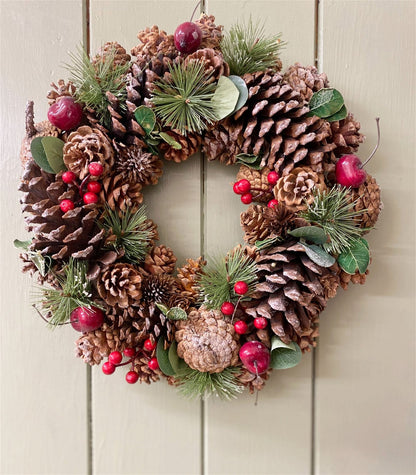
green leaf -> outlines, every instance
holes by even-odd
[[[326,118],[327,121],[330,122],[338,121],[346,118],[348,113],[345,105],[343,105],[339,111],[332,115]]]
[[[365,272],[369,264],[370,256],[368,244],[366,240],[362,238],[358,238],[352,245],[349,249],[341,253],[338,257],[338,262],[342,269],[349,274],[354,274],[358,270],[361,274]]]
[[[63,160],[63,149],[65,142],[60,139],[56,137],[52,137],[48,136],[42,138],[41,143],[43,147],[49,164],[56,174],[63,170],[67,169]]]
[[[168,353],[169,351],[164,348],[165,339],[162,336],[158,341],[156,351],[156,356],[159,366],[160,370],[167,376],[174,376],[175,372],[169,360]]]
[[[340,92],[333,88],[323,88],[313,94],[309,103],[309,107],[310,111],[309,116],[314,115],[323,118],[329,117],[333,115],[339,111],[344,104],[343,98]]]
[[[134,113],[136,120],[146,133],[148,135],[154,130],[156,122],[156,117],[154,111],[150,108],[142,105],[137,108]]]
[[[177,344],[174,340],[169,348],[168,352],[168,356],[169,362],[175,374],[178,372],[181,366],[181,361],[177,354]]]
[[[251,168],[256,170],[260,170],[262,168],[261,164],[262,160],[262,157],[255,155],[241,153],[243,154],[240,154],[236,155],[236,163],[239,163],[247,166]]]
[[[48,161],[42,142],[43,137],[37,137],[32,140],[30,148],[31,148],[31,153],[34,159],[34,160],[41,169],[48,173],[54,174],[55,173]]]
[[[31,240],[25,241],[23,241],[16,239],[13,242],[14,246],[19,249],[22,249],[27,250],[30,245],[32,241]]]
[[[315,226],[303,226],[287,232],[291,235],[295,237],[303,238],[316,244],[324,244],[327,240],[327,236],[325,232],[322,228]]]
[[[169,311],[169,307],[168,307],[165,305],[160,303],[156,303],[156,305],[163,314],[164,315],[166,316]]]
[[[219,120],[223,119],[229,115],[234,111],[239,98],[240,93],[239,90],[233,82],[232,80],[225,76],[221,76],[219,80],[214,94],[211,100],[212,105],[218,121]]]
[[[302,353],[299,346],[294,342],[287,344],[281,341],[279,337],[273,335],[271,345],[271,359],[270,364],[273,369],[286,369],[291,368],[297,365],[301,361]]]
[[[270,247],[278,242],[279,242],[283,239],[280,237],[276,237],[274,238],[268,238],[264,240],[258,241],[255,242],[255,246],[256,246],[258,250],[266,249],[266,248]]]
[[[186,320],[187,318],[187,313],[182,308],[178,307],[173,307],[166,313],[166,317],[171,320]]]
[[[173,149],[178,150],[182,149],[182,147],[180,143],[175,140],[168,134],[164,132],[160,132],[159,134],[160,138],[170,145]]]
[[[35,265],[42,277],[45,277],[48,271],[48,269],[46,265],[46,261],[44,257],[39,250],[36,252],[31,252],[30,254],[30,258],[31,260]]]
[[[306,253],[311,260],[315,263],[322,267],[330,267],[336,262],[335,258],[328,253],[319,246],[315,245],[309,245],[303,242],[299,243],[304,247]]]
[[[228,77],[234,84],[237,88],[239,92],[239,96],[236,104],[232,113],[234,113],[238,111],[247,101],[248,97],[248,89],[246,84],[244,80],[239,76],[233,75],[228,76]]]

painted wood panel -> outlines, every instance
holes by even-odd
[[[26,99],[34,99],[37,122],[45,119],[47,108],[46,94],[50,83],[66,74],[59,65],[67,58],[67,50],[73,50],[82,40],[82,1],[0,1],[1,59],[1,150],[0,154],[1,200],[1,427],[1,474],[70,474],[86,472],[88,447],[87,428],[86,367],[74,358],[74,344],[75,334],[71,327],[49,331],[31,307],[35,289],[31,280],[21,274],[17,251],[13,247],[13,238],[25,238],[24,227],[20,212],[18,185],[21,172],[19,156],[20,143],[24,133],[24,115]]]
[[[415,176],[415,3],[411,1],[323,1],[321,6],[320,41],[320,65],[328,75],[333,86],[343,91],[347,105],[360,121],[367,141],[360,149],[360,156],[366,157],[376,142],[375,116],[381,116],[382,143],[380,150],[367,168],[368,172],[375,175],[382,188],[384,207],[378,226],[368,237],[374,258],[365,287],[352,288],[336,297],[326,312],[332,317],[322,320],[316,379],[316,474],[415,474],[415,411],[415,337],[414,274],[415,252],[414,230],[415,204],[414,180]]]

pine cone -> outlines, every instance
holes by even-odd
[[[315,172],[310,167],[299,167],[294,169],[287,175],[279,179],[273,190],[275,197],[279,203],[283,203],[291,211],[296,212],[304,210],[307,208],[307,204],[311,204],[314,200],[314,190],[324,191],[326,187],[323,175]]]
[[[22,268],[22,273],[28,273],[30,277],[35,278],[37,282],[41,285],[47,284],[56,289],[60,289],[60,285],[57,276],[62,274],[63,268],[61,264],[56,261],[46,274],[45,276],[41,274],[38,268],[30,257],[27,253],[21,253],[19,256],[23,263]]]
[[[202,63],[204,66],[208,84],[209,83],[218,81],[220,77],[224,75],[229,77],[230,73],[230,69],[228,65],[225,61],[221,53],[211,48],[205,48],[203,49],[199,49],[191,55],[188,55],[184,61],[185,66],[186,65],[191,62],[196,61]]]
[[[113,55],[114,57],[113,65],[115,66],[119,65],[123,66],[129,62],[131,58],[127,53],[124,47],[122,47],[119,43],[115,42],[106,42],[101,48],[93,60],[93,64],[105,61],[109,55]]]
[[[268,379],[272,373],[272,369],[268,369],[267,371],[262,374],[257,376],[249,371],[243,366],[241,368],[241,373],[237,377],[240,383],[247,387],[250,393],[252,394],[256,391],[260,391],[264,387],[265,383]]]
[[[184,359],[187,364],[192,368],[202,372],[217,373],[222,371],[227,367],[236,365],[238,361],[239,346],[235,338],[236,337],[233,325],[217,310],[208,310],[202,307],[200,309],[191,311],[187,320],[179,322],[176,334],[177,348],[178,356]]]
[[[157,226],[151,219],[147,219],[144,224],[143,226],[143,230],[149,231],[150,238],[149,245],[150,246],[154,246],[155,242],[159,240],[159,236]]]
[[[316,67],[312,66],[303,66],[299,62],[289,67],[282,78],[296,91],[299,92],[302,99],[308,103],[313,94],[321,89],[329,86],[329,82],[325,73],[319,73]]]
[[[177,259],[174,255],[171,249],[163,245],[156,246],[158,247],[153,247],[149,253],[145,258],[144,269],[151,274],[169,274],[173,273]]]
[[[54,259],[64,259],[71,257],[82,259],[89,259],[100,247],[104,239],[104,230],[100,230],[96,223],[99,212],[95,204],[83,205],[77,205],[74,209],[62,214],[59,203],[64,199],[70,199],[76,203],[79,196],[78,189],[72,185],[66,185],[61,178],[62,173],[55,175],[45,172],[31,159],[26,165],[19,190],[24,192],[21,202],[23,212],[28,213],[25,218],[27,230],[35,234],[29,250],[39,251],[44,255],[48,254]]]
[[[100,193],[101,201],[105,203],[113,210],[118,210],[122,212],[129,208],[131,212],[136,212],[143,201],[142,188],[141,183],[125,181],[121,174],[115,174],[105,177],[102,181],[102,189]]]
[[[178,281],[179,281],[185,295],[194,303],[199,299],[199,288],[197,280],[202,268],[206,263],[201,256],[197,260],[191,259],[187,259],[187,263],[185,265],[178,269],[177,274]]]
[[[331,131],[332,137],[328,140],[336,145],[336,148],[332,151],[336,157],[346,154],[350,154],[356,152],[361,142],[362,144],[365,138],[359,131],[360,129],[360,123],[354,119],[353,115],[349,113],[346,118],[340,121],[331,122]]]
[[[159,369],[153,370],[149,368],[149,361],[151,356],[146,354],[142,354],[136,358],[133,362],[133,370],[137,373],[139,377],[138,381],[141,383],[143,382],[147,384],[150,384],[159,380],[162,373]]]
[[[146,29],[139,32],[137,36],[141,43],[132,49],[130,53],[134,56],[137,56],[138,60],[148,62],[158,55],[175,57],[179,54],[174,45],[174,39],[173,35],[167,35],[166,31],[160,30],[158,26],[154,25],[151,28],[147,27]]]
[[[47,93],[48,104],[51,105],[61,98],[70,96],[73,97],[75,93],[76,89],[71,81],[66,82],[62,79],[59,79],[57,84],[52,82],[51,85],[52,89]]]
[[[244,165],[241,165],[239,171],[236,178],[237,182],[242,179],[246,179],[250,182],[251,186],[251,192],[254,201],[265,203],[268,203],[273,197],[271,186],[268,181],[267,176],[271,170],[265,167],[259,171]]]
[[[222,39],[222,34],[223,26],[219,26],[215,25],[215,16],[211,15],[202,14],[200,19],[195,22],[200,28],[202,32],[202,38],[200,48],[212,48],[220,51],[220,43]]]
[[[360,274],[358,270],[353,274],[349,274],[342,269],[336,262],[330,269],[337,273],[340,282],[340,286],[346,291],[350,283],[355,284],[361,284],[361,285],[365,284],[367,277],[369,273],[368,267],[364,274]],[[371,258],[370,261],[371,264]]]
[[[160,150],[163,154],[165,159],[169,161],[173,161],[179,163],[186,160],[198,151],[202,140],[200,134],[193,133],[189,133],[185,136],[180,134],[177,130],[165,130],[165,133],[169,135],[173,139],[181,145],[181,149],[178,150],[173,148],[172,146],[165,142],[162,142],[159,147]]]
[[[153,303],[161,303],[171,308],[171,301],[175,294],[178,293],[178,283],[176,279],[170,275],[161,273],[157,274],[148,274],[143,271],[142,294],[142,299],[145,304],[149,305]]]
[[[120,263],[116,263],[103,270],[96,283],[98,292],[101,298],[110,306],[118,305],[119,307],[124,308],[137,305],[142,295],[141,289],[142,277],[138,270],[130,264]]]
[[[64,162],[68,169],[74,172],[82,181],[88,173],[88,165],[92,162],[100,162],[104,169],[103,174],[99,177],[102,178],[109,174],[114,164],[114,151],[108,138],[101,131],[96,128],[92,128],[88,126],[82,126],[70,134],[63,150],[64,154]]]
[[[154,302],[144,303],[138,308],[138,315],[139,319],[135,322],[135,325],[139,325],[143,328],[142,333],[147,338],[151,337],[156,340],[162,337],[164,338],[167,346],[174,340],[175,330],[176,330],[174,325],[158,308]],[[153,276],[157,278],[162,276]]]
[[[380,213],[383,206],[381,200],[381,193],[380,188],[375,179],[371,175],[367,174],[366,181],[356,189],[350,189],[350,199],[355,202],[354,211],[362,213],[355,218],[356,225],[362,228],[370,228],[374,227],[378,219]]]

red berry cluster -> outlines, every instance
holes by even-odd
[[[263,189],[252,188],[251,183],[246,179],[241,179],[233,184],[233,189],[234,193],[241,195],[241,201],[245,204],[250,204],[253,200],[253,195],[250,191],[259,191],[261,195],[265,192]],[[267,176],[268,183],[270,184],[270,191],[280,178],[279,174],[272,170]],[[272,207],[276,206],[279,202],[275,199],[273,199],[268,202],[268,207]]]
[[[108,358],[108,361],[102,365],[102,370],[104,374],[109,375],[113,374],[118,366],[119,367],[131,364],[131,370],[126,373],[126,378],[127,383],[132,384],[136,383],[139,378],[138,372],[134,371],[134,360],[139,356],[145,355],[144,351],[148,352],[152,354],[156,348],[157,344],[155,341],[149,338],[144,343],[143,348],[133,349],[135,348],[126,348],[123,352],[124,356],[129,359],[123,363],[123,354],[118,351],[111,352]],[[153,371],[159,370],[159,365],[156,357],[150,357],[148,363],[148,367]]]

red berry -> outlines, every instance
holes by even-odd
[[[101,309],[93,306],[89,307],[78,307],[71,312],[70,317],[71,324],[73,328],[77,331],[82,332],[88,332],[93,331],[101,327],[104,321],[104,315]]]
[[[90,204],[99,202],[98,201],[98,197],[95,193],[89,192],[88,192],[83,195],[83,200],[85,204]]]
[[[272,208],[278,205],[278,200],[274,199],[273,199],[269,201],[267,205],[270,208]]]
[[[267,179],[268,181],[271,185],[275,185],[279,179],[280,178],[279,174],[274,171],[272,171],[267,175]]]
[[[64,183],[69,184],[75,181],[76,177],[75,173],[74,173],[71,171],[67,171],[62,174],[62,179]]]
[[[255,328],[259,329],[263,329],[266,328],[267,324],[268,323],[266,318],[262,317],[258,317],[254,319],[254,324]]]
[[[109,375],[113,374],[116,368],[115,365],[108,361],[102,365],[102,370],[104,374]]]
[[[249,192],[251,188],[251,186],[250,182],[246,179],[243,179],[236,183],[240,184],[238,186],[241,194],[244,194]]]
[[[101,185],[99,182],[95,181],[92,181],[87,184],[87,189],[88,191],[96,194],[100,192],[101,190]]]
[[[112,352],[111,352],[108,359],[109,359],[109,362],[115,365],[116,365],[120,364],[123,358],[122,354],[118,351],[114,351]]]
[[[126,348],[123,352],[126,357],[131,358],[135,356],[136,354],[136,350],[133,348]]]
[[[139,377],[139,375],[134,371],[129,371],[126,375],[126,379],[127,383],[132,384],[136,383],[138,381]]]
[[[234,312],[235,307],[233,303],[229,302],[224,302],[221,307],[221,312],[225,315],[231,316]]]
[[[247,293],[248,289],[248,286],[246,282],[242,281],[239,281],[235,283],[234,288],[235,293],[239,295],[243,295]]]
[[[156,342],[151,340],[152,339],[147,339],[144,343],[144,348],[148,351],[153,351],[156,347],[157,343]]]
[[[155,370],[159,369],[159,365],[156,357],[152,358],[151,358],[148,363],[148,367],[153,370]]]
[[[250,204],[252,202],[253,198],[252,194],[250,193],[246,193],[242,195],[241,198],[242,203],[246,204]]]
[[[73,201],[68,199],[65,199],[61,201],[60,205],[60,209],[61,209],[63,213],[67,213],[66,212],[74,209],[74,203]]]
[[[234,322],[234,328],[236,333],[241,335],[246,333],[248,329],[248,328],[247,324],[245,322],[241,320]]]
[[[89,173],[93,176],[100,176],[103,172],[103,167],[101,163],[97,162],[91,162],[88,167]]]
[[[241,192],[239,186],[239,182],[235,182],[233,185],[233,190],[235,194],[241,194]]]
[[[62,130],[70,130],[78,126],[81,121],[82,117],[82,106],[76,102],[72,97],[67,96],[61,98],[50,107],[47,115],[50,122],[55,126]]]
[[[174,39],[175,47],[182,53],[188,54],[196,51],[201,44],[202,36],[202,32],[198,25],[192,22],[185,22],[178,26],[174,34]]]

